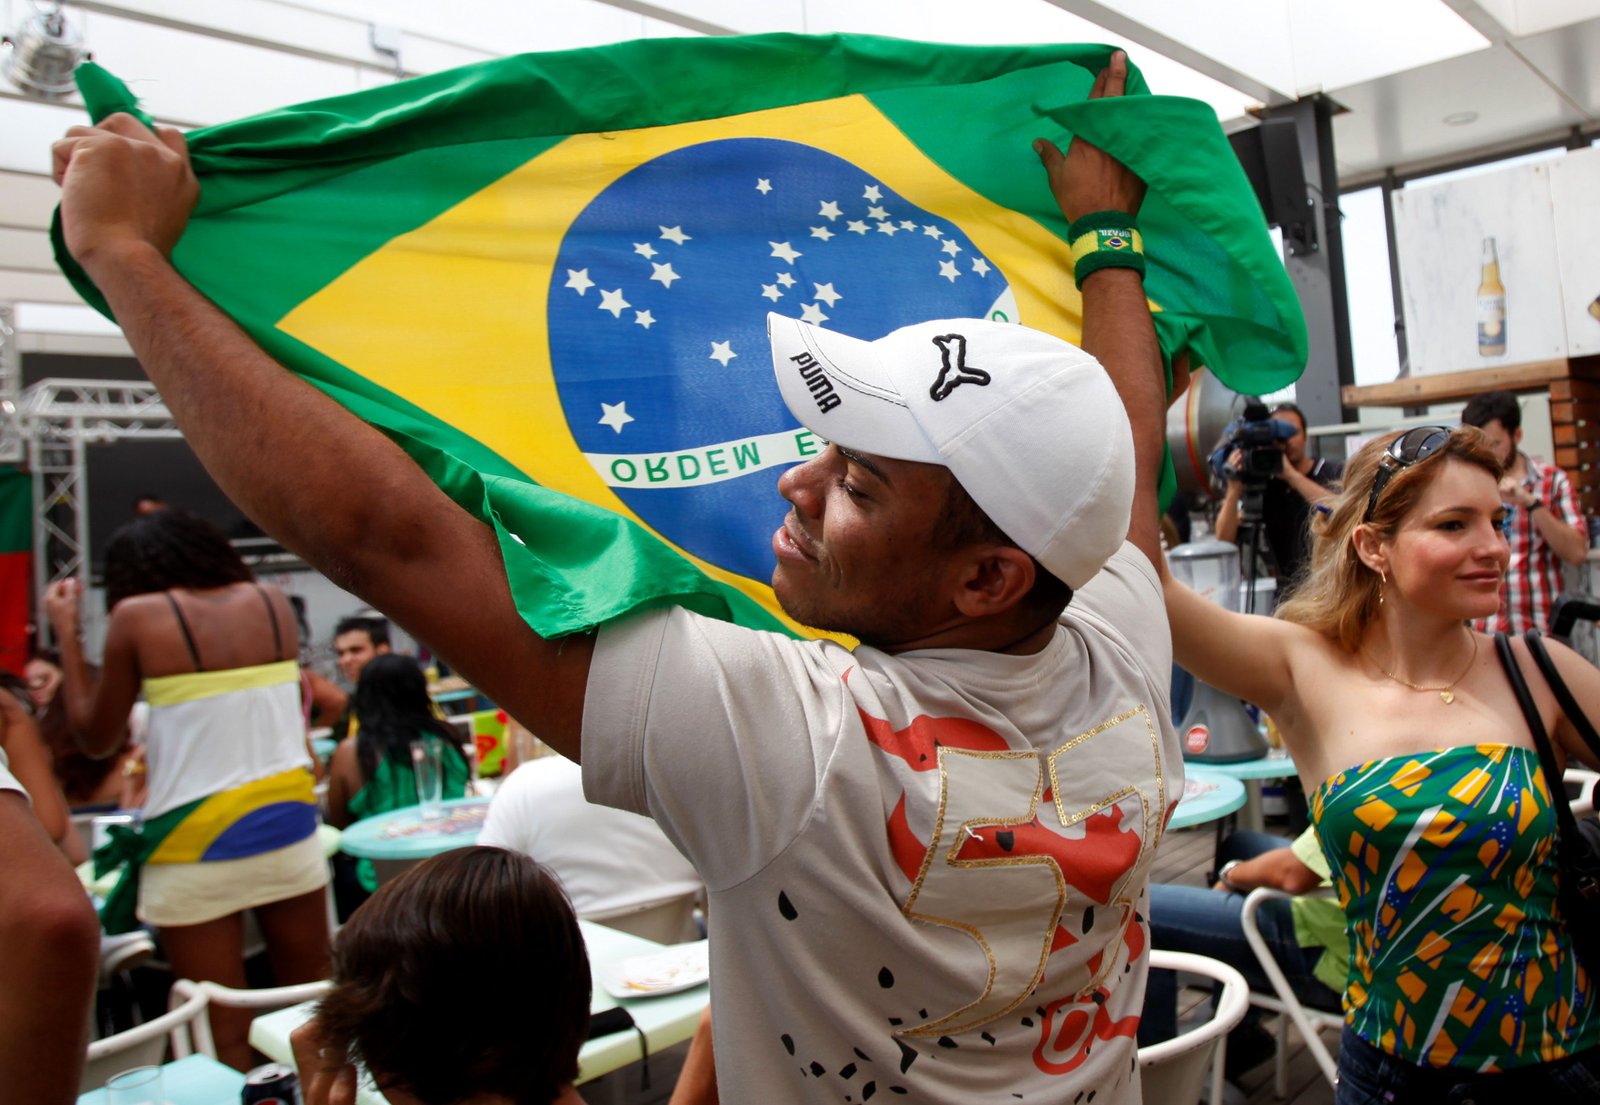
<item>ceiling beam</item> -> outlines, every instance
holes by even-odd
[[[1188,67],[1210,78],[1253,97],[1268,106],[1288,103],[1294,98],[1268,86],[1263,82],[1121,13],[1114,8],[1094,0],[1044,0],[1050,4],[1094,23],[1112,33]]]
[[[604,5],[681,27],[687,30],[710,36],[725,36],[743,33],[738,30],[707,21],[642,0],[594,0]]]

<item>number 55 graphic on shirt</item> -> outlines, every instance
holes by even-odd
[[[1038,986],[1051,953],[1088,937],[1087,909],[1133,905],[1124,890],[1156,846],[1166,800],[1159,737],[1146,709],[1140,705],[1101,723],[1052,751],[1048,757],[1049,800],[1041,817],[1040,806],[1046,795],[1046,770],[1037,753],[939,748],[940,814],[903,913],[914,919],[957,929],[971,936],[988,960],[988,984],[974,1001],[905,1033],[911,1036],[938,1036],[971,1030],[1022,1006]],[[1085,952],[1082,978],[1072,980],[1085,993],[1116,965],[1116,954],[1092,955]],[[1123,925],[1106,916],[1096,944],[1113,954]]]

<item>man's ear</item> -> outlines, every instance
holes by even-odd
[[[968,618],[979,618],[1002,614],[1015,608],[1032,590],[1036,576],[1036,568],[1032,557],[1018,548],[1002,545],[985,545],[975,548],[961,570],[954,599],[957,609]]]

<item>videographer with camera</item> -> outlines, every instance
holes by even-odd
[[[1221,473],[1226,481],[1225,495],[1215,522],[1215,534],[1221,540],[1239,543],[1241,528],[1246,542],[1255,540],[1245,523],[1256,520],[1252,497],[1259,496],[1259,526],[1264,533],[1282,595],[1303,572],[1311,549],[1309,526],[1312,507],[1333,501],[1343,474],[1343,463],[1306,454],[1306,418],[1293,402],[1278,403],[1269,413],[1257,399],[1247,404],[1243,417],[1229,426],[1219,453],[1228,449]]]

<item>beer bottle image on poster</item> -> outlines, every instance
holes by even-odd
[[[1506,351],[1506,309],[1505,290],[1500,279],[1496,240],[1493,236],[1484,238],[1480,282],[1477,292],[1477,337],[1480,356],[1489,357],[1503,356]]]

